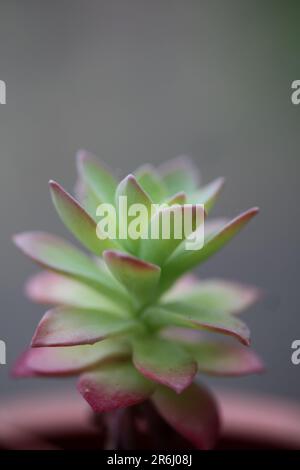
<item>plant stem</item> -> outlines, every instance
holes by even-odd
[[[172,428],[166,422],[158,413],[150,401],[141,404],[122,409],[103,415],[98,415],[98,418],[104,418],[107,424],[107,440],[105,448],[111,450],[133,450],[152,449],[161,450],[184,449],[191,449],[191,445]]]

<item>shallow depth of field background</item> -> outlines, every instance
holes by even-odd
[[[7,366],[0,366],[0,392],[2,396],[27,393],[71,386],[68,380],[15,380],[9,377],[9,367],[30,341],[33,331],[44,310],[41,306],[32,305],[23,297],[22,286],[27,276],[37,270],[10,242],[11,233],[31,229],[42,229],[62,235],[67,233],[52,208],[47,185],[48,178],[56,179],[71,191],[75,178],[74,154],[78,148],[86,148],[97,154],[121,176],[145,162],[156,164],[182,153],[191,155],[202,170],[204,183],[219,175],[227,178],[226,187],[213,215],[233,215],[254,205],[261,206],[261,214],[227,247],[199,269],[199,275],[234,279],[255,284],[265,289],[267,296],[263,302],[243,315],[252,330],[253,346],[263,357],[267,366],[266,375],[237,379],[213,380],[213,385],[298,398],[300,390],[300,368],[291,364],[291,342],[300,338],[299,239],[300,108],[291,104],[291,81],[300,78],[299,49],[299,2],[224,0],[213,1],[121,0],[61,0],[42,2],[35,0],[0,0],[0,78],[7,82],[7,105],[0,105],[0,191],[1,229],[0,233],[1,285],[0,339],[7,341]]]

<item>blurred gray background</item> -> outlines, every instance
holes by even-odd
[[[74,154],[78,148],[86,148],[95,153],[122,175],[144,162],[158,163],[182,153],[190,154],[201,168],[205,183],[216,176],[225,176],[228,183],[213,215],[233,215],[253,205],[261,206],[261,214],[228,246],[200,269],[201,276],[219,276],[255,284],[265,289],[268,295],[264,301],[243,316],[252,329],[253,346],[263,357],[268,368],[265,375],[239,379],[214,380],[212,384],[299,398],[300,386],[300,368],[291,364],[291,342],[300,338],[299,261],[299,180],[300,108],[291,104],[291,81],[300,78],[299,51],[299,1],[179,0],[51,0],[0,0],[0,78],[7,82],[7,105],[0,105],[0,124],[1,296],[0,339],[6,340],[8,366],[0,366],[0,389],[3,396],[33,392],[42,389],[69,387],[69,381],[43,380],[14,380],[9,377],[9,367],[29,342],[44,308],[29,303],[23,296],[22,289],[26,276],[38,270],[11,244],[12,233],[30,229],[42,229],[63,235],[67,234],[51,206],[47,184],[48,178],[55,178],[71,191],[75,178]]]

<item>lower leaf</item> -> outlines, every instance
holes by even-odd
[[[24,353],[15,365],[13,372],[14,376],[22,377],[37,376],[63,376],[74,375],[86,368],[104,361],[120,358],[129,354],[129,349],[124,343],[113,340],[107,339],[92,345],[88,345],[61,347],[49,347],[31,348]]]
[[[224,342],[202,341],[197,343],[187,345],[187,350],[197,362],[199,371],[212,375],[221,376],[238,376],[263,372],[263,365],[257,354],[250,349],[236,344],[228,344]]]
[[[145,319],[151,324],[159,328],[170,325],[181,327],[207,330],[218,333],[235,337],[241,342],[246,345],[250,345],[250,331],[244,322],[232,315],[225,313],[202,310],[196,307],[183,302],[179,303],[170,303],[148,309],[145,314]]]
[[[218,410],[215,401],[209,392],[202,386],[193,384],[179,395],[167,388],[160,387],[151,398],[159,412],[168,423],[180,434],[187,439],[198,449],[207,450],[213,448],[218,435],[220,424]]]
[[[170,387],[178,393],[190,385],[197,372],[197,367],[196,363],[189,354],[184,351],[181,347],[172,342],[160,338],[150,337],[143,337],[136,339],[133,343],[133,362],[137,369],[144,375],[150,379]]]
[[[133,329],[136,325],[134,321],[122,319],[107,312],[103,312],[95,310],[80,309],[71,307],[60,307],[47,312],[40,322],[33,337],[32,342],[32,347],[55,346],[67,346],[87,344],[92,344],[109,337],[123,334]]]
[[[79,378],[78,389],[79,391],[95,412],[107,412],[137,404],[144,401],[153,393],[155,386],[152,382],[148,380],[135,369],[131,363],[127,362],[121,362],[117,363],[104,365],[98,369],[84,374]]]

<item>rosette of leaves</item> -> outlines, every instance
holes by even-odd
[[[83,246],[84,250],[57,236],[42,232],[21,233],[14,237],[15,244],[44,270],[27,281],[26,292],[30,299],[38,303],[54,305],[42,318],[34,334],[30,348],[24,353],[15,366],[15,375],[24,377],[39,376],[46,377],[79,375],[78,390],[95,412],[110,412],[149,400],[164,420],[196,448],[207,449],[214,446],[219,426],[218,410],[214,399],[202,383],[203,374],[222,376],[236,376],[261,371],[262,365],[257,355],[248,348],[250,340],[249,330],[238,314],[259,299],[259,291],[253,287],[217,279],[197,280],[190,272],[226,245],[258,212],[257,208],[250,209],[231,220],[206,218],[204,247],[196,251],[185,249],[184,238],[175,238],[171,232],[170,238],[100,239],[97,233],[97,207],[103,203],[117,204],[119,196],[126,196],[129,204],[139,203],[149,207],[154,203],[167,203],[166,211],[204,210],[196,204],[203,204],[207,215],[218,197],[224,182],[222,177],[202,187],[199,183],[199,174],[188,158],[177,158],[156,169],[147,164],[118,183],[114,176],[93,156],[83,150],[77,154],[78,180],[74,198],[57,183],[50,180],[50,190],[55,209],[65,226]],[[150,227],[161,214],[159,210],[148,222]],[[227,341],[217,339],[226,334]]]

